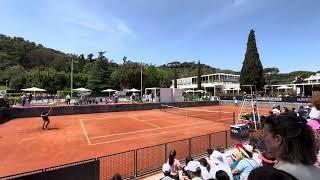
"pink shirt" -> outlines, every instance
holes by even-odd
[[[182,169],[181,168],[181,165],[179,161],[180,160],[174,159],[174,163],[171,165],[170,166],[171,174],[174,175],[178,174],[178,170]],[[169,165],[169,161],[168,159],[168,163]]]

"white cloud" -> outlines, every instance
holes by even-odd
[[[232,6],[236,6],[244,4],[244,3],[248,1],[246,0],[233,0],[232,5]]]
[[[106,35],[112,37],[116,35],[128,35],[134,37],[134,33],[132,29],[128,27],[128,26],[124,21],[119,18],[109,15],[105,12],[98,12],[97,10],[89,8],[86,4],[77,3],[73,2],[74,3],[67,1],[62,4],[56,5],[59,3],[48,1],[47,8],[51,15],[51,19],[56,21],[60,21],[67,24],[76,25],[85,29],[102,32],[106,32]]]

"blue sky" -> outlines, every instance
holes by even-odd
[[[158,65],[170,62],[174,60],[185,61],[199,60],[203,63],[219,68],[240,71],[244,57],[249,30],[253,28],[256,32],[257,45],[262,63],[264,67],[278,67],[282,73],[297,70],[303,70],[320,71],[320,0],[196,0],[77,0],[67,0],[63,1],[51,0],[0,0],[0,14],[1,20],[0,33],[12,36],[20,36],[24,38],[67,53],[88,54],[93,52],[96,56],[98,51],[107,51],[107,56],[118,63],[122,63],[122,57],[126,56],[130,59]]]

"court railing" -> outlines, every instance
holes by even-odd
[[[4,177],[0,177],[1,180],[9,180],[13,179],[18,180],[26,180],[30,179],[35,180],[47,180],[62,179],[67,180],[71,179],[84,180],[102,180],[111,179],[114,174],[119,173],[125,179],[129,179],[132,177],[141,177],[161,170],[162,165],[167,161],[170,150],[175,149],[177,153],[176,159],[183,161],[187,156],[198,157],[207,154],[207,149],[226,148],[233,145],[239,141],[231,139],[230,131],[223,131],[179,140],[142,148],[100,157],[81,161],[33,171],[12,175]]]

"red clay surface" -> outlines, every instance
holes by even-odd
[[[228,131],[230,127],[229,124],[204,120],[198,118],[188,117],[162,112],[158,110],[149,110],[145,111],[134,111],[75,115],[61,116],[54,116],[50,117],[51,122],[49,126],[49,130],[42,130],[42,121],[40,117],[15,119],[0,125],[0,177],[4,176],[68,163],[107,155],[134,149],[173,141],[207,134],[217,132]],[[239,107],[225,106],[204,106],[190,109],[232,112],[236,112],[236,118]],[[219,118],[228,121],[234,116],[230,113],[221,115],[211,115],[214,119]],[[260,114],[267,114],[269,109],[260,109]],[[159,151],[160,155],[163,152]]]

